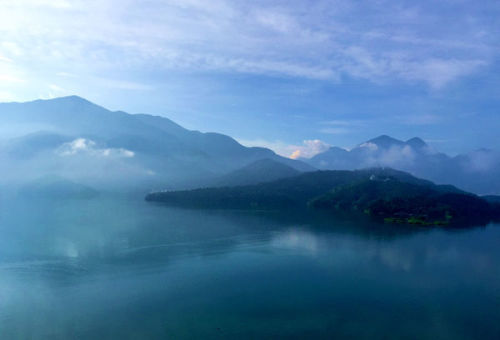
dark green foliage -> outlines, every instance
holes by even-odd
[[[393,179],[370,180],[339,187],[311,201],[310,205],[316,208],[333,210],[352,211],[361,211],[389,222],[421,224],[427,225],[431,224],[438,225],[448,224],[452,221],[456,222],[481,221],[489,219],[495,216],[495,208],[486,201],[474,195],[463,192],[449,186],[430,186],[408,183]]]
[[[373,175],[385,176],[390,175],[409,181],[416,181],[425,185],[432,185],[431,182],[420,180],[408,174],[390,169],[368,169],[356,171],[320,171],[304,173],[294,177],[277,180],[272,182],[253,185],[230,187],[197,189],[193,190],[160,192],[149,194],[146,199],[152,201],[158,201],[187,206],[212,208],[259,209],[278,209],[306,207],[309,200],[327,192],[337,186],[369,178]]]
[[[146,200],[163,202],[182,206],[208,208],[231,209],[273,209],[282,210],[289,209],[298,210],[308,208],[334,212],[352,212],[365,213],[388,222],[402,223],[442,225],[454,222],[484,222],[499,215],[500,210],[480,197],[464,192],[452,186],[440,186],[428,181],[418,179],[406,173],[389,169],[368,169],[355,171],[321,171],[306,173],[290,178],[254,185],[152,193],[147,196]]]
[[[480,197],[486,200],[491,203],[496,203],[500,204],[500,196],[492,195],[485,195],[487,196],[482,196]]]

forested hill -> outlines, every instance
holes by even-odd
[[[464,192],[452,186],[444,186],[436,185],[429,181],[419,179],[406,173],[390,169],[378,168],[354,171],[319,171],[306,173],[293,177],[255,185],[215,188],[206,188],[184,191],[172,191],[147,194],[146,200],[160,202],[187,207],[225,209],[304,209],[309,208],[333,211],[347,211],[364,213],[393,222],[431,224],[448,224],[455,221],[464,220],[471,221],[495,218],[500,210],[497,206],[475,195]]]

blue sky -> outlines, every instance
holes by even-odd
[[[348,147],[381,134],[389,134],[402,140],[419,135],[438,149],[450,153],[465,152],[481,147],[498,148],[500,144],[500,67],[498,59],[500,51],[500,3],[496,1],[321,1],[158,0],[140,1],[118,0],[83,1],[53,0],[0,1],[0,101],[22,101],[76,94],[111,109],[164,115],[188,128],[229,134],[245,144],[268,146],[282,154],[289,155],[298,150],[307,157],[331,145]]]

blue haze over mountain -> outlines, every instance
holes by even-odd
[[[316,155],[309,159],[302,159],[318,169],[343,170],[361,169],[368,167],[390,167],[412,173],[416,176],[428,179],[441,184],[452,184],[462,189],[480,194],[500,194],[500,155],[497,151],[486,149],[480,149],[466,154],[462,154],[452,157],[437,151],[425,143],[422,139],[415,137],[405,141],[398,140],[386,135],[382,135],[358,145],[350,150],[337,147],[331,147],[326,151]]]
[[[436,151],[419,138],[402,141],[384,135],[360,144],[350,150],[334,147],[309,159],[295,160],[280,156],[268,149],[259,147],[245,147],[230,137],[219,133],[204,133],[188,130],[166,118],[144,114],[130,114],[120,111],[110,111],[77,96],[72,96],[48,100],[40,100],[24,103],[0,103],[0,124],[10,127],[11,133],[0,141],[0,172],[3,184],[20,184],[29,182],[48,175],[56,176],[92,187],[113,190],[149,190],[190,188],[203,186],[255,184],[295,175],[300,172],[320,169],[347,170],[382,166],[407,171],[416,176],[431,180],[441,184],[452,184],[462,189],[481,194],[498,194],[500,190],[500,155],[496,152],[485,149],[453,157]]]
[[[256,161],[266,159],[277,161],[293,171],[313,170],[312,167],[302,162],[282,157],[268,149],[256,147],[244,147],[230,137],[216,133],[205,133],[187,130],[166,118],[142,114],[133,115],[123,112],[112,112],[77,96],[48,100],[37,100],[32,102],[0,104],[0,122],[5,126],[11,126],[17,136],[2,140],[0,157],[2,161],[0,170],[4,183],[19,183],[29,181],[48,174],[56,175],[93,186],[112,189],[136,188],[140,189],[186,187],[200,185]]]

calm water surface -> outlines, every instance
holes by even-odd
[[[437,229],[400,227],[342,219],[308,218],[286,214],[184,210],[147,203],[142,200],[103,196],[89,201],[26,201],[4,198],[0,202],[0,339],[174,339],[275,338],[500,339],[500,225],[492,225],[457,231]]]

